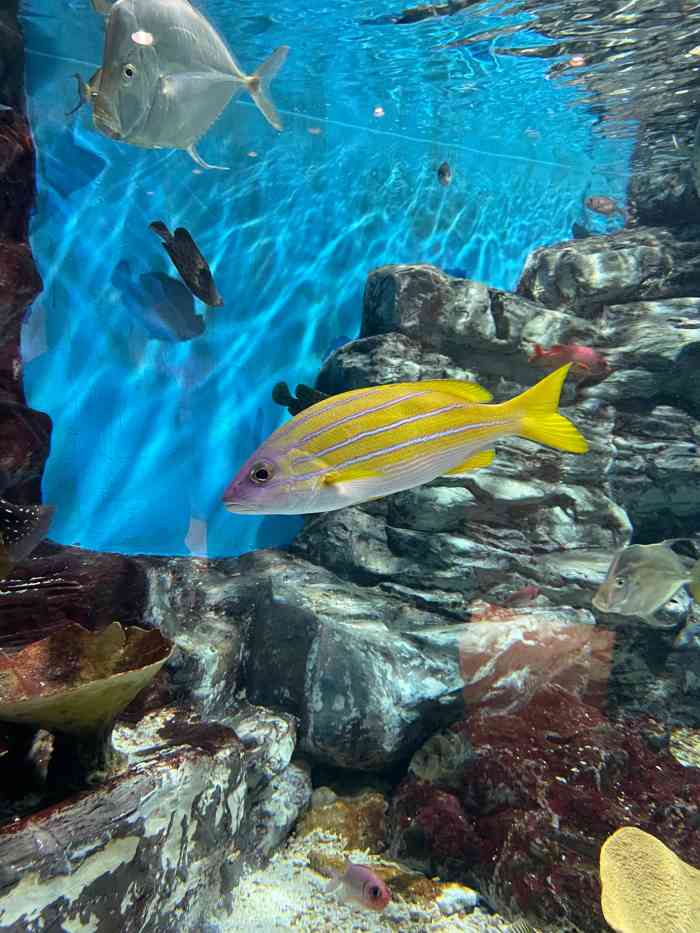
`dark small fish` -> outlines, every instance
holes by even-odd
[[[583,239],[588,238],[592,235],[590,231],[583,225],[575,221],[572,226],[572,239]]]
[[[626,219],[626,211],[618,205],[613,199],[606,196],[592,196],[587,198],[584,203],[586,208],[596,213],[606,216],[611,216],[618,213]]]
[[[5,500],[0,500],[0,579],[6,578],[15,564],[30,555],[47,533],[55,510],[54,507],[37,505],[27,506],[18,505]]]
[[[455,278],[467,279],[469,276],[467,270],[462,268],[454,267],[444,267],[443,270],[445,274]]]
[[[302,384],[296,385],[296,397],[292,395],[286,382],[279,382],[273,387],[272,394],[272,400],[276,403],[288,409],[289,413],[293,416],[304,410],[314,404],[328,398],[328,394]]]
[[[209,266],[196,245],[189,232],[184,228],[177,228],[172,236],[166,225],[161,221],[154,221],[149,224],[150,229],[162,238],[164,247],[178,271],[184,282],[194,295],[199,298],[206,304],[212,307],[223,306],[223,300],[215,285]]]
[[[450,185],[453,177],[451,168],[448,162],[444,161],[437,169],[437,176],[439,183],[445,187]]]

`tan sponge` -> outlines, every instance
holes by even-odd
[[[600,874],[602,889],[601,903],[604,916],[610,926],[620,933],[700,933],[700,871],[684,862],[662,842],[655,837],[635,827],[624,827],[612,834],[602,846],[600,856]]]

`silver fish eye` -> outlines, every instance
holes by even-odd
[[[269,481],[273,475],[273,470],[272,466],[269,462],[259,461],[252,465],[249,473],[249,477],[254,484],[262,485]]]
[[[624,586],[625,584],[625,580],[623,577],[619,576],[615,578],[615,585],[620,588]]]
[[[135,68],[132,64],[128,63],[123,66],[122,71],[122,79],[126,82],[130,82],[137,72]]]

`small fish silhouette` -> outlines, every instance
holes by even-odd
[[[437,169],[438,182],[445,187],[450,185],[453,177],[451,168],[448,162],[444,161]]]
[[[188,231],[182,227],[177,228],[173,235],[162,221],[154,221],[149,224],[150,229],[162,239],[164,247],[187,287],[206,304],[212,307],[223,306],[223,300],[215,285],[209,266]]]

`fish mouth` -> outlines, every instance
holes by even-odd
[[[256,512],[255,507],[251,504],[236,499],[232,497],[224,497],[222,500],[226,510],[233,513],[252,513]]]
[[[592,606],[600,611],[605,612],[609,611],[609,606],[607,600],[604,599],[597,595],[593,597],[592,602]]]
[[[123,135],[121,124],[117,116],[113,113],[96,104],[93,111],[93,121],[97,129],[106,136],[112,139],[121,139]]]

